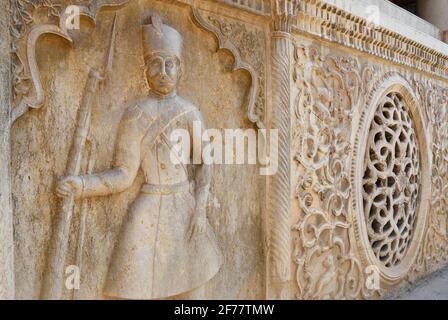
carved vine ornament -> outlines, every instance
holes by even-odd
[[[67,29],[67,24],[69,11],[65,9],[69,6],[61,2],[46,0],[12,0],[12,23],[11,27],[13,62],[12,67],[14,95],[14,100],[15,104],[12,108],[11,113],[11,125],[30,108],[40,108],[44,103],[45,97],[36,60],[36,45],[40,37],[45,34],[54,34],[66,40],[71,43],[73,41]],[[109,7],[118,7],[126,3],[128,0],[99,0],[90,2],[86,5],[78,4],[79,14],[88,17],[95,23],[97,14],[101,9]],[[34,24],[33,13],[40,8],[44,8],[48,10],[48,16],[55,19],[55,23],[39,24]]]
[[[288,56],[290,40],[282,35],[292,31],[303,31],[425,72],[433,76],[448,77],[448,56],[444,55],[383,28],[369,28],[366,21],[318,0],[274,1],[274,5],[294,3],[293,11],[279,11],[268,0],[221,0],[221,2],[265,16],[275,13],[272,66],[275,105],[277,109],[272,122],[280,129],[280,151],[279,175],[272,179],[273,193],[269,212],[279,211],[278,219],[273,221],[271,243],[273,250],[273,277],[287,284],[293,274],[295,298],[367,298],[382,295],[383,291],[367,286],[365,267],[372,263],[381,269],[382,280],[391,283],[413,279],[448,259],[448,235],[443,226],[448,224],[448,89],[436,81],[423,76],[384,71],[377,65],[360,63],[357,58],[323,53],[319,48],[294,43],[292,62]],[[48,0],[13,0],[12,35],[14,102],[11,114],[11,125],[30,108],[40,108],[44,102],[44,94],[36,62],[35,46],[41,35],[51,33],[73,42],[65,26],[64,4]],[[243,24],[193,9],[193,22],[216,35],[219,47],[232,53],[235,58],[234,70],[241,69],[250,73],[252,83],[248,96],[248,118],[262,129],[265,125],[266,79],[263,33],[249,32]],[[299,179],[292,183],[300,213],[292,227],[293,242],[292,255],[294,269],[289,271],[290,237],[289,213],[290,209],[290,151],[294,160]],[[98,0],[80,6],[80,13],[95,21],[97,12],[103,8],[121,6],[126,0]],[[34,25],[33,12],[39,8],[45,8],[52,23]],[[293,68],[294,97],[289,90],[289,66]],[[354,115],[362,111],[361,118],[354,122]],[[288,121],[291,117],[294,121],[291,129]]]
[[[351,192],[349,177],[349,160],[351,121],[354,110],[363,100],[361,93],[367,89],[372,70],[362,69],[356,60],[352,58],[329,56],[322,56],[318,48],[296,45],[294,49],[294,80],[298,93],[294,101],[293,154],[298,166],[299,174],[295,192],[300,210],[299,220],[293,225],[293,231],[297,234],[293,250],[293,260],[296,265],[295,275],[297,288],[296,298],[307,299],[328,298],[332,299],[345,298],[357,298],[363,293],[367,298],[371,293],[362,285],[364,281],[362,264],[355,254],[352,241],[348,241],[351,224],[349,209],[349,200]]]
[[[420,75],[385,71],[373,64],[360,65],[358,59],[332,54],[322,54],[320,48],[295,44],[294,79],[297,94],[294,101],[293,154],[299,175],[295,191],[299,207],[298,221],[293,225],[294,239],[293,253],[296,278],[296,297],[303,299],[331,298],[368,298],[383,295],[388,286],[397,284],[404,280],[410,280],[432,270],[448,258],[448,236],[443,226],[448,222],[446,192],[448,187],[447,170],[448,158],[443,147],[448,141],[446,126],[442,125],[447,120],[448,104],[448,90],[436,82]],[[373,265],[381,275],[381,288],[372,287],[367,280],[369,274],[365,269]],[[430,150],[432,150],[432,179],[430,175]],[[362,111],[361,118],[357,121],[353,114]]]

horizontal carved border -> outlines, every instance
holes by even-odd
[[[358,17],[332,5],[319,0],[299,0],[299,14],[293,25],[293,30],[300,31],[312,34],[324,39],[349,47],[407,66],[442,77],[448,78],[448,56],[440,52],[383,27],[373,25],[365,19]]]
[[[309,33],[318,37],[380,57],[402,65],[408,66],[443,78],[448,78],[448,56],[434,49],[381,26],[374,25],[365,19],[345,11],[321,0],[288,0],[294,5],[298,5],[299,13],[293,24],[293,31]],[[221,3],[225,3],[238,8],[247,10],[260,15],[267,16],[271,15],[271,6],[270,1],[262,0],[215,0]]]
[[[216,0],[219,2],[225,3],[233,6],[253,12],[258,14],[265,15],[270,15],[271,13],[271,5],[270,0]]]

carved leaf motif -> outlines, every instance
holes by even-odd
[[[20,117],[27,112],[29,108],[40,108],[43,104],[45,94],[43,90],[35,55],[35,50],[36,44],[41,35],[48,33],[57,35],[68,41],[72,41],[70,36],[65,27],[65,13],[64,9],[70,4],[64,2],[65,6],[60,1],[46,0],[12,0],[12,23],[10,27],[12,37],[13,37],[11,46],[12,60],[13,96],[14,106],[11,111],[11,125]],[[128,0],[92,0],[85,4],[76,3],[79,9],[79,15],[83,15],[88,17],[95,21],[97,12],[104,7],[113,7],[125,4]],[[33,12],[37,8],[46,8],[48,11],[48,17],[53,16],[59,18],[55,25],[52,20],[47,23],[38,24],[34,24]]]
[[[299,93],[295,100],[295,125],[293,129],[293,144],[294,156],[302,176],[296,185],[296,195],[300,210],[300,218],[293,227],[294,232],[298,233],[294,249],[294,259],[296,270],[297,297],[306,299],[329,298],[356,298],[365,293],[361,264],[354,254],[349,241],[349,229],[351,225],[348,208],[351,191],[349,179],[349,169],[348,156],[350,147],[351,117],[354,110],[360,104],[363,85],[362,77],[363,71],[356,59],[333,56],[322,56],[317,48],[298,46],[294,49],[295,60],[293,78]]]
[[[240,23],[235,23],[227,22],[221,18],[219,19],[213,16],[209,16],[210,22],[218,28],[226,38],[234,44],[240,55],[242,60],[248,62],[255,70],[257,74],[259,83],[258,92],[255,103],[255,114],[264,122],[265,110],[264,112],[265,96],[265,68],[264,49],[265,45],[263,32],[259,30],[252,31],[247,29],[246,24]]]
[[[18,99],[22,96],[27,94],[30,90],[31,83],[29,82],[30,78],[25,72],[24,64],[18,48],[18,42],[22,40],[26,33],[28,25],[31,25],[34,21],[33,15],[35,10],[38,8],[44,8],[48,10],[48,16],[58,17],[60,15],[61,3],[57,1],[45,0],[11,0],[12,18],[12,22],[10,28],[12,39],[11,45],[12,61],[13,89],[14,99]]]
[[[416,79],[413,86],[419,91],[422,98],[427,97],[424,101],[426,109],[429,114],[429,118],[432,124],[433,139],[432,146],[432,194],[431,209],[428,220],[428,226],[425,233],[423,245],[420,250],[412,271],[409,277],[412,280],[421,275],[432,271],[448,260],[448,168],[448,129],[446,125],[448,121],[448,90],[430,81],[424,83]]]
[[[246,70],[250,75],[252,79],[252,83],[249,94],[248,103],[248,114],[249,120],[257,124],[258,128],[264,128],[265,108],[265,50],[264,35],[261,30],[253,31],[248,31],[245,25],[235,22],[229,22],[220,17],[219,20],[216,16],[209,14],[204,18],[198,9],[193,9],[193,17],[195,22],[201,27],[213,33],[217,39],[219,46],[218,50],[224,49],[232,53],[235,59],[234,70]]]

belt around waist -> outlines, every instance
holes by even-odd
[[[191,184],[188,180],[183,182],[175,184],[168,185],[144,184],[143,185],[141,189],[141,192],[147,194],[151,194],[168,195],[191,190],[190,189]]]

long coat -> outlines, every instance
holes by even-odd
[[[162,298],[180,294],[198,288],[213,277],[219,270],[222,263],[222,257],[213,231],[207,221],[206,232],[188,240],[187,233],[190,222],[195,211],[194,182],[183,165],[175,164],[170,160],[170,146],[162,138],[162,134],[169,137],[170,129],[185,128],[191,130],[192,121],[202,121],[200,113],[191,103],[177,96],[170,99],[156,100],[148,100],[145,104],[133,106],[127,110],[122,118],[117,139],[115,166],[122,168],[140,168],[144,173],[146,182],[142,187],[141,192],[130,207],[117,241],[110,265],[104,291],[107,296],[135,299],[149,299]],[[102,174],[92,175],[84,180],[85,184],[84,189],[89,194],[109,194],[113,192],[112,188],[124,183],[112,170]]]

